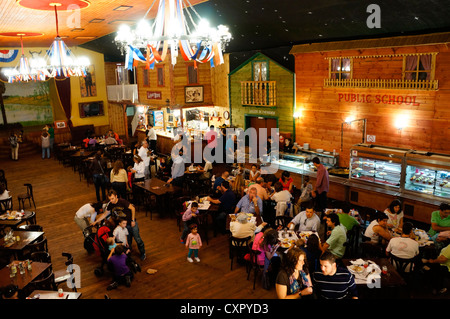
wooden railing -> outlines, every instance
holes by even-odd
[[[241,81],[241,101],[242,105],[267,106],[276,106],[276,81]]]
[[[418,80],[419,81],[411,80],[383,79],[324,79],[324,87],[329,88],[365,88],[388,89],[402,89],[425,90],[438,90],[438,81],[436,80],[431,81],[423,80],[424,81]]]

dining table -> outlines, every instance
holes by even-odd
[[[54,300],[75,299],[80,299],[82,295],[82,293],[78,292],[69,292],[63,291],[61,297],[58,291],[44,290],[35,290],[26,298],[29,299],[49,299]]]
[[[0,239],[0,250],[8,253],[14,255],[15,258],[18,258],[26,247],[30,244],[34,243],[37,239],[41,238],[44,234],[44,232],[36,231],[21,231],[13,230],[13,236],[14,240],[9,241],[5,240],[6,236]]]
[[[402,295],[402,289],[406,289],[406,282],[396,269],[394,265],[390,262],[389,258],[373,258],[363,259],[359,258],[357,259],[342,259],[343,264],[354,276],[359,293],[368,298],[394,298]],[[385,267],[386,271],[383,271],[383,267]]]
[[[49,263],[37,262],[35,261],[31,262],[31,271],[24,266],[25,272],[21,275],[17,266],[17,271],[13,277],[11,277],[11,270],[10,268],[12,264],[17,265],[25,261],[13,260],[10,264],[1,269],[0,270],[0,287],[4,287],[8,285],[13,284],[17,286],[20,291],[24,288],[48,269],[53,264]]]
[[[155,177],[142,181],[133,183],[133,185],[137,187],[145,192],[156,196],[157,209],[160,215],[163,216],[168,207],[172,207],[170,201],[170,197],[182,191],[182,188],[162,180]]]
[[[18,211],[10,211],[9,215],[7,213],[0,215],[0,225],[5,227],[9,227],[13,229],[15,229],[21,224],[28,221],[30,219],[34,216],[35,216],[35,212],[26,210],[22,211],[24,212]]]

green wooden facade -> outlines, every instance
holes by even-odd
[[[277,119],[277,121],[280,133],[290,133],[294,137],[295,132],[294,127],[294,118],[293,118],[295,102],[295,73],[287,69],[265,55],[261,53],[257,53],[230,73],[229,74],[230,105],[231,123],[232,127],[238,127],[246,130],[246,119],[251,116],[260,117],[273,118]],[[270,107],[243,105],[241,99],[241,81],[254,81],[253,76],[253,68],[256,62],[268,62],[268,76],[267,81],[276,81],[276,107]]]

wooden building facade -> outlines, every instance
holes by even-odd
[[[265,127],[269,129],[278,127],[281,133],[287,136],[291,136],[295,134],[293,117],[294,107],[294,73],[276,62],[272,59],[261,53],[257,53],[229,73],[229,89],[231,116],[231,122],[232,126],[244,129],[251,127],[256,129]]]
[[[358,143],[365,142],[394,147],[400,147],[426,151],[450,153],[450,50],[448,46],[450,42],[450,32],[429,35],[315,44],[294,46],[290,53],[295,56],[296,90],[296,107],[301,116],[296,121],[296,140],[299,144],[308,143],[314,148],[340,151],[340,166],[348,166],[351,146]],[[359,119],[366,119],[365,128],[362,123]],[[349,125],[344,122],[354,120]]]

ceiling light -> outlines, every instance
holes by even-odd
[[[122,5],[118,7],[117,7],[114,9],[112,10],[117,11],[126,11],[132,8],[132,6],[128,6]]]
[[[151,25],[145,20],[147,14],[151,9],[156,0],[155,0],[143,18],[133,30],[127,26],[121,26],[118,31],[115,40],[122,54],[126,53],[126,68],[132,69],[134,60],[146,63],[149,67],[153,69],[155,63],[164,61],[166,55],[170,52],[172,65],[176,64],[179,51],[185,61],[194,60],[195,62],[204,63],[210,62],[211,66],[217,65],[223,63],[222,49],[231,39],[231,35],[226,26],[220,25],[216,28],[210,27],[209,22],[201,17],[191,5],[183,7],[183,0],[178,0],[166,1],[160,0],[156,17]],[[146,50],[146,57],[142,54],[141,50]]]

